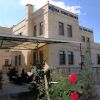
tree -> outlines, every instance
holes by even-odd
[[[34,92],[36,89],[37,93],[37,100],[47,100],[46,97],[45,89],[45,85],[44,76],[45,74],[43,70],[43,65],[38,64],[38,65],[32,67],[32,72],[34,76],[33,79],[33,84],[34,84],[33,86],[32,84],[31,86],[31,88]],[[35,85],[35,87],[34,89],[34,85]]]
[[[92,65],[90,53],[89,51],[86,51],[84,62],[84,66],[82,67],[81,76],[82,77],[80,77],[83,82],[83,84],[84,84],[82,88],[83,88],[83,92],[81,97],[80,100],[97,100],[96,95],[96,91],[95,84],[96,86],[95,81],[95,74],[92,68]]]

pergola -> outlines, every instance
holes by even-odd
[[[58,39],[46,38],[42,37],[38,37],[24,36],[17,35],[11,34],[0,33],[0,49],[12,49],[27,50],[32,50],[37,48],[38,45],[38,48],[43,46],[47,44],[62,43],[80,43],[82,42],[72,41],[68,41],[59,39],[58,41]]]
[[[36,37],[28,36],[23,36],[11,34],[0,33],[0,49],[6,49],[21,50],[36,50],[37,60],[38,62],[38,52],[39,48],[40,48],[48,44],[52,44],[63,43],[73,43],[80,44],[80,55],[82,55],[81,46],[81,42],[74,41],[70,41],[58,39],[49,38],[39,37],[40,36]]]

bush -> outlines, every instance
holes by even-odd
[[[54,82],[58,82],[59,83],[51,84],[51,85],[49,89],[50,89],[50,92],[51,100],[75,100],[73,99],[71,99],[71,95],[72,97],[74,93],[76,95],[77,93],[77,98],[79,98],[80,94],[82,93],[82,89],[81,88],[82,84],[81,80],[77,80],[73,82],[75,83],[72,83],[70,82],[68,77],[65,75],[63,75],[55,73],[52,75],[52,79]],[[74,99],[76,100],[78,100],[78,99]]]

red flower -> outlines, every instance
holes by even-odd
[[[79,100],[79,96],[77,92],[72,92],[71,95],[71,100]]]
[[[77,81],[77,77],[75,73],[73,71],[72,73],[69,77],[69,82],[71,83],[75,83]]]

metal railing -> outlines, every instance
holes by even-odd
[[[80,75],[81,69],[81,67],[59,67],[55,68],[55,70],[56,72],[68,75],[72,73],[73,72],[74,72],[78,75]],[[95,76],[100,76],[100,67],[91,67],[93,68],[93,72],[97,75]]]

